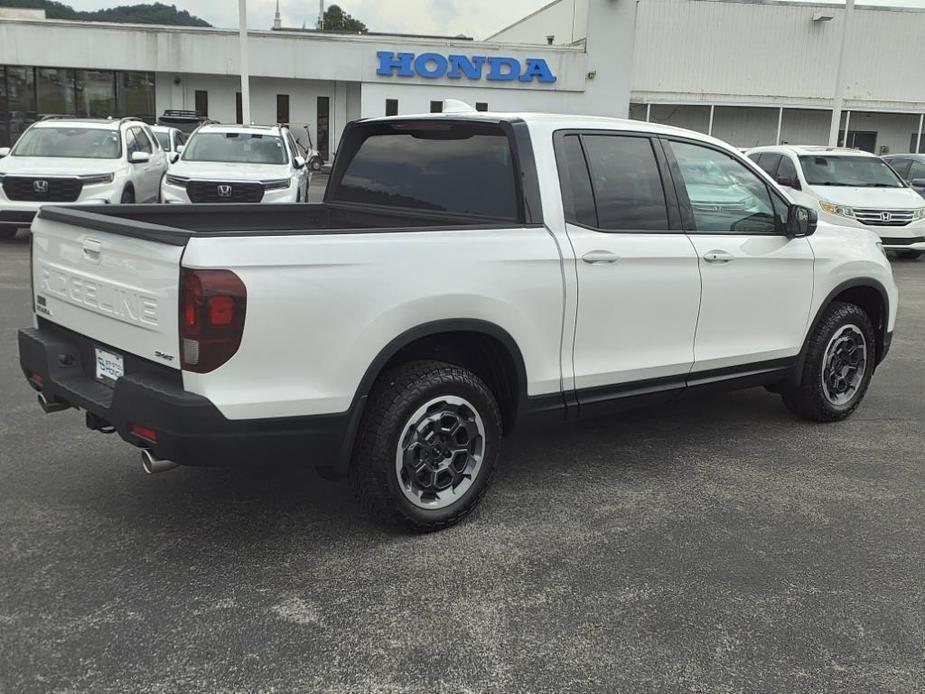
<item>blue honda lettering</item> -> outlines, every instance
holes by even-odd
[[[460,79],[463,74],[470,80],[477,80],[481,79],[483,70],[486,60],[486,56],[474,56],[471,58],[461,55],[449,55],[449,62],[450,66],[447,75],[450,79]]]
[[[490,68],[487,78],[490,81],[513,81],[517,79],[520,73],[520,64],[518,60],[508,57],[490,57],[488,60]],[[507,71],[503,70],[506,66]]]
[[[556,78],[552,73],[548,65],[544,59],[537,59],[531,58],[526,60],[526,68],[519,78],[520,81],[527,82],[531,81],[535,78],[542,83],[556,83]]]
[[[394,53],[386,51],[376,53],[379,60],[379,67],[377,71],[377,75],[382,76],[390,76],[397,71],[397,75],[401,77],[413,77],[415,73],[411,66],[415,57],[413,53]]]
[[[492,57],[454,54],[447,56],[438,53],[430,52],[418,55],[411,53],[382,51],[377,53],[379,64],[376,74],[385,77],[395,76],[409,78],[417,76],[427,79],[448,78],[454,80],[466,79],[476,81],[486,78],[491,81],[556,83],[557,79],[544,58],[528,58],[523,62],[513,57],[496,56]]]
[[[421,77],[433,79],[442,77],[446,75],[448,64],[446,57],[436,53],[425,53],[418,56],[414,62],[414,71]]]

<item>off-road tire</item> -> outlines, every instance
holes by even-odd
[[[500,452],[502,428],[500,409],[492,392],[478,376],[458,366],[436,361],[415,361],[398,366],[379,377],[370,394],[360,426],[348,476],[352,487],[363,509],[374,518],[387,525],[404,527],[419,532],[429,532],[444,529],[462,520],[476,507],[487,489]],[[453,503],[441,509],[424,509],[412,503],[402,490],[396,468],[396,459],[400,438],[406,430],[415,412],[432,399],[447,396],[463,398],[472,405],[484,425],[484,450],[481,466],[465,492]]]
[[[869,386],[876,363],[877,345],[873,326],[867,313],[857,305],[839,302],[832,302],[808,339],[802,373],[799,385],[784,387],[781,394],[787,408],[799,417],[818,422],[832,422],[845,419],[853,413],[863,400]],[[866,362],[864,372],[856,391],[848,402],[836,406],[826,396],[822,382],[826,351],[831,340],[840,329],[851,325],[857,326],[863,334],[866,345]]]

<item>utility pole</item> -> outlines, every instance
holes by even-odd
[[[318,26],[320,31],[324,31],[324,0],[319,0],[319,15]]]
[[[847,44],[854,13],[854,0],[847,0],[845,8],[844,20],[841,33],[839,54],[836,72],[836,79],[834,100],[828,146],[833,147],[838,146],[838,138],[844,101],[845,81],[844,73],[847,50]],[[847,131],[845,135],[847,141]]]
[[[242,104],[242,124],[246,125],[251,124],[249,90],[249,75],[248,58],[247,35],[247,15],[246,0],[239,0],[239,33],[240,55],[241,94]]]

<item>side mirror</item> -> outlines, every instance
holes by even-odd
[[[794,238],[800,238],[809,236],[816,232],[818,219],[818,215],[816,211],[810,208],[800,205],[793,205],[789,208],[786,228],[786,232],[789,237]]]
[[[297,156],[294,161],[295,165],[295,167],[299,169],[303,168],[306,164],[306,162],[305,158],[301,156]]]
[[[176,148],[176,154],[177,156],[181,155],[185,148],[185,145],[178,145]]]
[[[170,163],[176,163],[176,162],[179,158],[179,152],[174,152],[169,154],[169,159]]]
[[[911,180],[911,185],[916,188],[925,188],[925,178],[915,178]],[[0,149],[0,156],[3,156],[3,151],[4,150]]]
[[[129,161],[134,164],[143,163],[149,162],[151,157],[149,153],[145,152],[132,152],[129,157]]]
[[[6,157],[10,154],[11,148],[9,147],[0,147],[0,158]]]

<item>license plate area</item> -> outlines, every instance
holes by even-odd
[[[95,347],[95,373],[98,380],[110,386],[115,386],[116,381],[124,375],[124,361],[123,356],[110,351]]]

